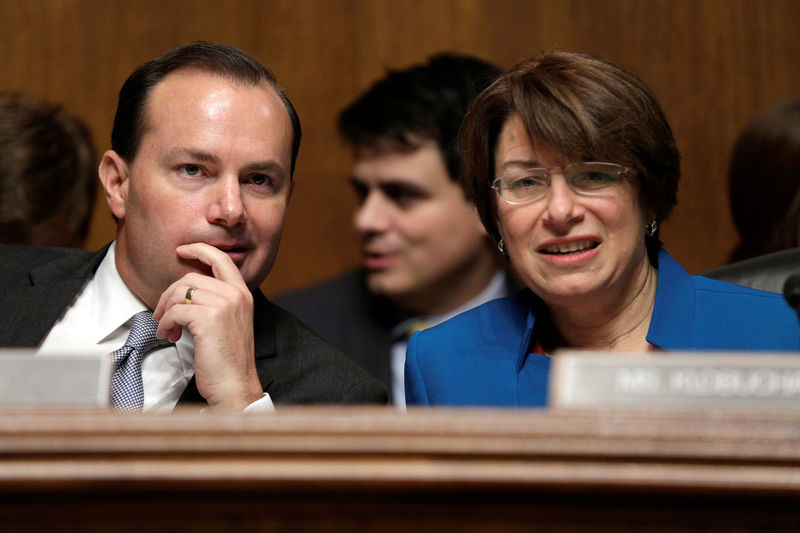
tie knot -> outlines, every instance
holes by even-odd
[[[167,339],[161,340],[156,338],[156,334],[158,322],[153,319],[152,312],[148,311],[143,311],[134,315],[131,319],[130,330],[125,346],[135,349],[141,353],[144,353],[160,345],[169,343]]]

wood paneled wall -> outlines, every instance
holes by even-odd
[[[471,53],[507,66],[541,51],[560,48],[585,50],[620,62],[634,69],[657,93],[671,122],[684,158],[678,206],[663,230],[668,249],[693,273],[723,264],[736,239],[728,209],[726,180],[728,155],[737,133],[753,114],[770,103],[800,93],[800,0],[147,0],[0,0],[0,91],[21,90],[67,107],[89,122],[99,151],[107,149],[119,86],[135,66],[173,46],[197,39],[225,42],[240,47],[259,58],[273,70],[300,112],[304,133],[296,175],[297,183],[278,261],[264,288],[268,293],[298,287],[343,271],[359,261],[350,223],[355,201],[346,181],[351,155],[336,135],[335,122],[338,111],[388,68],[402,68],[443,50]],[[114,226],[100,194],[88,248],[97,248],[114,236]]]

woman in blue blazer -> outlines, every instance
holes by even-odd
[[[558,348],[637,352],[665,350],[799,350],[800,334],[796,316],[780,295],[690,275],[660,247],[659,227],[676,203],[680,165],[673,135],[658,101],[644,83],[626,69],[588,54],[556,52],[513,66],[477,98],[464,120],[459,139],[462,156],[462,178],[485,226],[528,289],[513,297],[490,302],[412,337],[406,357],[406,395],[409,404],[446,405],[509,405],[540,406],[546,403],[550,356]]]

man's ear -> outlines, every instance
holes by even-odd
[[[289,184],[289,188],[286,200],[287,207],[292,197],[294,189],[295,183],[294,179],[290,179]]]
[[[113,150],[108,150],[104,154],[100,163],[99,170],[99,178],[102,184],[104,191],[106,200],[112,213],[116,219],[124,219],[125,215],[129,184],[129,165],[122,157]]]

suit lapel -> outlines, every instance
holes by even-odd
[[[277,347],[276,343],[277,331],[277,321],[271,305],[266,299],[261,290],[257,289],[253,294],[254,302],[254,339],[256,367],[263,390],[267,393],[274,380],[275,371],[272,371],[277,361]]]
[[[347,292],[353,296],[339,320],[338,326],[346,332],[346,346],[353,349],[343,348],[344,352],[375,377],[385,383],[391,395],[393,387],[391,360],[391,354],[393,341],[392,330],[401,320],[397,309],[388,299],[377,296],[369,291],[365,272],[362,268],[357,273]]]
[[[387,310],[382,306],[377,305],[373,302],[369,302],[363,312],[353,317],[345,317],[341,325],[346,331],[352,345],[358,346],[357,350],[347,354],[360,365],[369,371],[372,375],[387,385],[391,393],[393,386],[391,363],[392,343],[393,339],[391,333],[397,321],[394,309]]]
[[[5,296],[2,308],[8,310],[0,315],[0,346],[38,347],[49,331],[93,274],[106,252],[107,247],[92,254],[77,250],[64,256],[35,267],[29,273],[30,285],[13,289]]]

